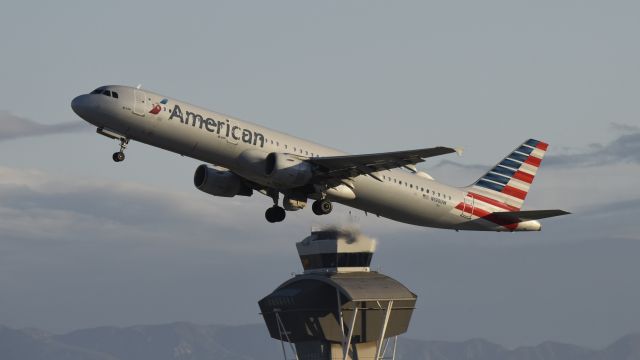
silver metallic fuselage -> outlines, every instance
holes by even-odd
[[[72,108],[82,118],[97,127],[112,130],[134,140],[229,169],[241,176],[265,187],[271,187],[270,179],[257,168],[260,156],[273,152],[288,153],[302,157],[346,155],[343,152],[258,125],[217,113],[149,91],[125,86],[104,86],[119,95],[118,99],[98,94],[80,95],[73,100]],[[505,229],[488,221],[476,221],[471,224],[455,207],[463,201],[466,191],[399,169],[382,171],[383,181],[377,180],[370,176],[358,176],[353,179],[353,190],[356,196],[354,200],[332,199],[343,204],[377,215],[402,222],[422,226],[455,229],[500,231]],[[539,230],[539,223],[535,221],[528,225],[524,223],[516,230]],[[158,105],[160,109],[156,115],[149,111]],[[181,110],[181,118],[174,113],[176,106]],[[428,193],[420,189],[429,189]],[[250,165],[255,159],[255,166]]]

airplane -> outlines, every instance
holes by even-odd
[[[420,226],[456,230],[499,231],[541,231],[540,219],[569,214],[562,210],[521,210],[526,196],[548,147],[547,143],[533,139],[528,139],[470,186],[459,188],[437,182],[426,172],[418,170],[415,165],[429,158],[458,152],[462,150],[444,146],[382,153],[352,155],[255,124],[211,111],[137,87],[106,85],[74,98],[70,106],[78,116],[97,127],[97,133],[119,141],[120,149],[111,156],[115,162],[124,161],[127,144],[133,140],[206,162],[195,169],[194,182],[196,188],[210,195],[223,197],[250,196],[256,191],[270,197],[274,205],[266,210],[265,217],[269,223],[283,222],[287,211],[301,210],[313,199],[312,210],[315,215],[329,215],[335,202],[392,220]],[[282,193],[282,206],[278,205]]]

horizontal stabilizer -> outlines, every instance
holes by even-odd
[[[554,209],[556,210],[539,210],[521,211],[499,212],[495,212],[490,215],[494,218],[505,221],[505,222],[516,223],[525,221],[534,220],[570,214],[570,213],[563,210]]]

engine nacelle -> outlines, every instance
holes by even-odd
[[[288,154],[278,153],[273,152],[267,155],[265,163],[265,172],[276,187],[283,188],[293,188],[306,185],[312,176],[312,172],[311,165],[304,160]]]
[[[194,176],[194,185],[200,190],[211,195],[225,197],[233,197],[237,195],[246,196],[252,196],[253,190],[246,185],[241,177],[227,170],[219,170],[203,164],[196,169]]]

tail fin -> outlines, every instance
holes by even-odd
[[[488,172],[475,182],[470,188],[479,195],[504,204],[512,211],[520,210],[548,147],[548,144],[534,139],[529,139],[521,145]]]

